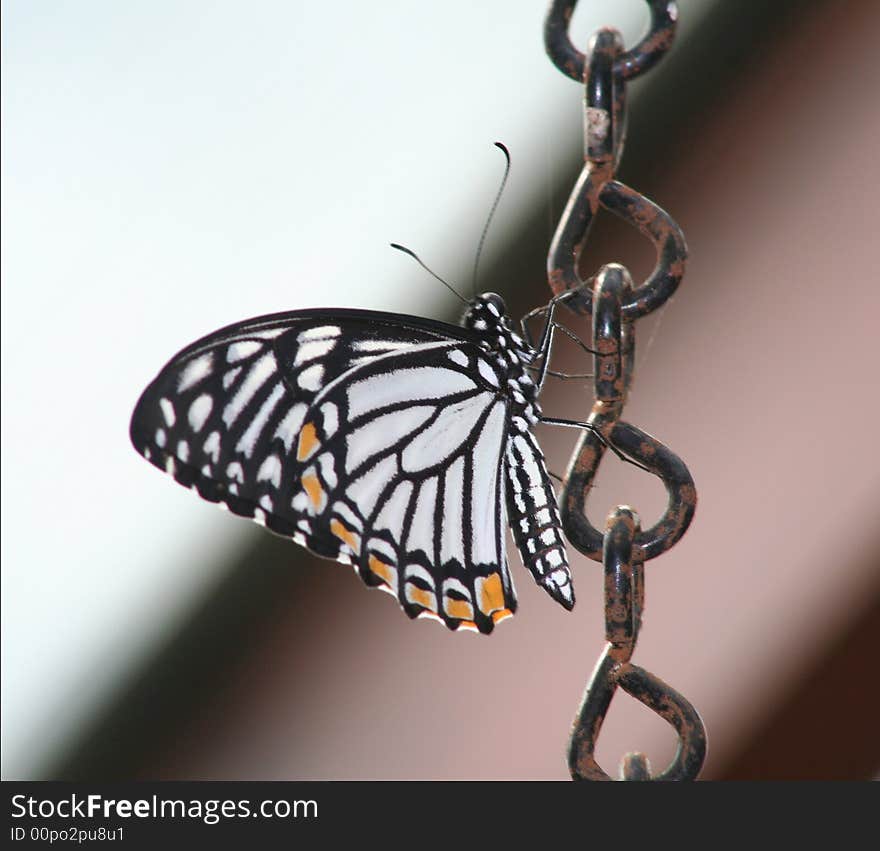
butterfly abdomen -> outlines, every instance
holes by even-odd
[[[566,551],[563,543],[560,516],[542,453],[530,431],[510,435],[506,451],[505,466],[507,485],[507,501],[509,520],[514,539],[524,564],[532,574],[536,582],[564,607],[571,610],[575,602]]]

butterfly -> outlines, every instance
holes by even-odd
[[[508,521],[523,562],[541,588],[568,610],[575,601],[554,489],[532,427],[543,418],[537,400],[547,370],[553,326],[551,309],[537,346],[523,323],[523,337],[513,331],[501,296],[488,292],[469,301],[460,326],[413,316],[354,309],[313,309],[274,314],[231,325],[202,338],[175,355],[142,394],[131,418],[130,437],[137,452],[198,494],[299,543],[320,556],[351,564],[366,584],[394,594],[407,616],[438,619],[451,629],[487,633],[516,610],[516,596],[505,554]]]

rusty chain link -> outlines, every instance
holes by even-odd
[[[695,780],[706,756],[705,726],[690,702],[663,681],[630,661],[637,641],[644,601],[644,563],[671,548],[687,530],[697,505],[694,482],[684,462],[657,439],[621,418],[634,373],[635,321],[664,304],[677,288],[684,272],[687,251],[682,230],[668,214],[644,196],[613,178],[625,143],[625,83],[656,65],[673,41],[678,9],[672,0],[647,0],[651,15],[649,31],[634,48],[625,51],[618,31],[603,27],[591,38],[586,55],[574,48],[567,30],[577,0],[552,0],[545,23],[545,45],[550,58],[562,72],[584,84],[585,163],[550,245],[547,277],[554,294],[577,292],[564,303],[578,313],[592,315],[595,400],[584,431],[566,473],[561,505],[564,530],[573,547],[605,566],[606,647],[588,684],[572,730],[569,751],[569,770],[575,780],[611,780],[594,758],[597,739],[610,702],[619,687],[667,720],[678,731],[678,751],[669,767],[655,775],[643,753],[629,753],[622,760],[620,778],[626,780]],[[602,533],[593,526],[586,512],[587,497],[608,443],[660,478],[668,492],[668,505],[659,522],[643,532],[635,510],[619,505],[609,513]],[[584,282],[577,271],[580,253],[600,206],[638,228],[655,246],[657,259],[652,275],[636,287],[624,265],[609,263]]]

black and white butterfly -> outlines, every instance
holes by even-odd
[[[540,342],[533,346],[511,329],[501,297],[485,293],[470,301],[460,327],[419,317],[350,309],[317,309],[275,314],[231,325],[201,339],[176,355],[142,394],[131,419],[130,436],[137,452],[209,501],[218,502],[325,557],[352,564],[366,584],[391,592],[409,616],[440,619],[450,628],[487,632],[516,610],[516,598],[504,551],[508,519],[523,562],[539,585],[568,610],[575,601],[553,486],[531,427],[542,419],[536,398],[546,375],[553,332],[552,302]]]

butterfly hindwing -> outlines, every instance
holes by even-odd
[[[460,342],[423,344],[375,358],[347,372],[320,392],[310,408],[315,417],[304,424],[296,454],[300,491],[293,496],[292,506],[305,517],[299,523],[310,534],[331,532],[342,544],[341,553],[356,564],[364,581],[394,593],[408,615],[437,616],[452,628],[464,627],[489,632],[495,623],[515,611],[515,596],[506,563],[503,457],[508,425],[507,405],[498,392],[499,378],[478,347]]]

